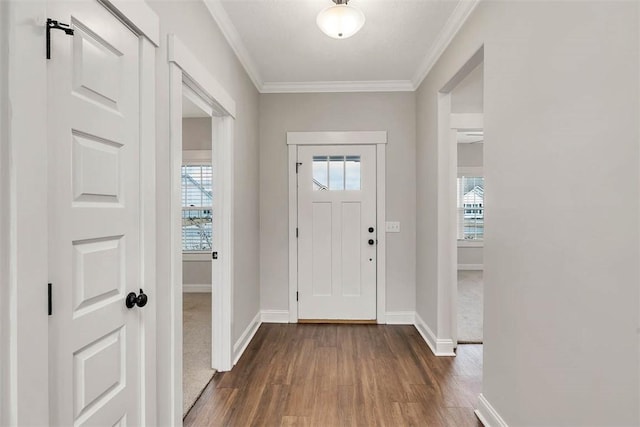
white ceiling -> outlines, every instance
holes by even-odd
[[[330,0],[205,0],[206,4],[258,88],[261,92],[287,92],[377,90],[415,90],[430,68],[472,11],[479,0],[351,0],[349,4],[362,10],[366,17],[366,23],[360,32],[348,39],[340,40],[332,39],[321,32],[315,23],[318,12],[334,3]]]

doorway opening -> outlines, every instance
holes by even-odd
[[[170,65],[170,206],[170,264],[168,313],[169,333],[161,339],[170,350],[168,361],[162,364],[170,373],[170,381],[160,400],[161,405],[165,401],[173,424],[181,424],[191,399],[195,401],[214,371],[230,371],[233,365],[231,340],[233,293],[233,246],[232,242],[233,216],[232,210],[233,166],[232,146],[235,111],[235,103],[225,90],[174,34],[168,36],[168,57]],[[195,299],[201,309],[197,311],[207,324],[194,332],[196,336],[210,335],[208,355],[195,355],[200,358],[199,381],[189,382],[195,391],[183,390],[183,367],[190,359],[185,358],[185,351],[190,351],[184,329],[185,317],[191,314],[182,307]],[[198,124],[203,127],[199,150],[186,150],[192,142],[185,140],[191,137],[190,118],[203,120]],[[205,283],[189,283],[184,287],[185,281],[192,281],[192,274]],[[211,290],[194,297],[184,290],[198,291]],[[199,117],[183,117],[190,110]],[[185,164],[185,151],[192,157]],[[185,249],[195,249],[190,253],[185,255]],[[183,267],[184,263],[190,263],[188,270]],[[211,322],[206,322],[207,313]]]
[[[211,148],[212,140],[212,119],[210,114],[201,107],[188,87],[183,86],[182,119],[182,144],[181,191],[182,213],[181,223],[182,231],[183,351],[183,417],[189,411],[215,373],[212,362],[212,262],[213,240],[212,213],[214,209],[212,161]]]
[[[457,270],[457,335],[459,344],[482,344],[483,340],[483,259],[484,225],[484,198],[483,148],[484,134],[482,129],[475,130],[457,130],[457,173],[456,188]]]
[[[483,266],[485,201],[484,164],[483,90],[484,74],[483,63],[479,62],[451,90],[451,112],[450,123],[452,140],[449,142],[453,152],[454,169],[449,175],[455,184],[455,195],[453,199],[455,206],[451,206],[451,210],[455,210],[455,219],[452,223],[455,233],[454,265],[457,271],[452,284],[455,289],[452,310],[456,317],[454,335],[457,344],[483,344]]]

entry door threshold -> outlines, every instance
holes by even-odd
[[[310,324],[377,324],[377,320],[374,319],[370,320],[346,319],[299,319],[297,323]]]

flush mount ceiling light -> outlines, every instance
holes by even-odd
[[[351,37],[361,29],[365,22],[365,15],[358,9],[347,5],[348,0],[332,0],[336,4],[321,11],[318,15],[316,21],[319,28],[327,35],[333,38],[340,39]]]

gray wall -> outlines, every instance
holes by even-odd
[[[183,127],[183,150],[211,150],[212,130],[212,123],[210,118],[184,118],[182,123]],[[183,259],[183,284],[207,285],[211,285],[212,279],[211,261],[210,256],[198,257],[193,257],[185,256]]]
[[[502,2],[484,1],[479,6],[423,82],[417,94],[418,235],[417,312],[436,330],[437,269],[437,226],[431,213],[437,210],[437,93],[453,74],[484,44],[484,109],[485,129],[484,162],[486,183],[491,195],[487,208],[485,247],[485,290],[483,394],[510,426],[638,425],[638,360],[639,242],[638,85],[638,2]],[[531,199],[536,200],[535,222],[522,220],[531,215]]]
[[[232,339],[235,343],[258,312],[260,296],[259,283],[259,242],[258,121],[258,93],[203,3],[191,1],[155,1],[148,3],[160,18],[162,44],[157,51],[156,63],[157,67],[157,156],[158,160],[157,185],[159,189],[169,189],[169,95],[168,91],[169,69],[166,54],[167,33],[175,33],[235,100],[237,112],[234,133],[234,186],[233,190],[234,208],[234,278]],[[171,291],[168,287],[168,269],[170,256],[167,241],[158,241],[158,292],[164,293],[166,300]],[[168,192],[159,191],[158,206],[158,229],[170,227]],[[159,348],[158,355],[160,366],[165,366],[170,352],[169,342],[163,341],[167,348]],[[162,406],[159,410],[159,420],[169,420],[167,408]],[[159,382],[159,393],[166,392],[168,385]],[[159,306],[158,313],[168,312],[169,307]],[[158,323],[167,322],[167,316],[158,316]]]
[[[261,307],[265,310],[288,310],[288,179],[286,131],[344,131],[388,130],[386,192],[386,209],[387,221],[401,221],[401,234],[387,233],[387,311],[414,311],[415,305],[415,93],[326,93],[322,94],[263,94],[260,98],[260,153]]]
[[[183,126],[183,150],[211,150],[212,148],[211,142],[212,138],[212,125],[211,118],[207,117],[203,118],[183,118],[182,124]]]

